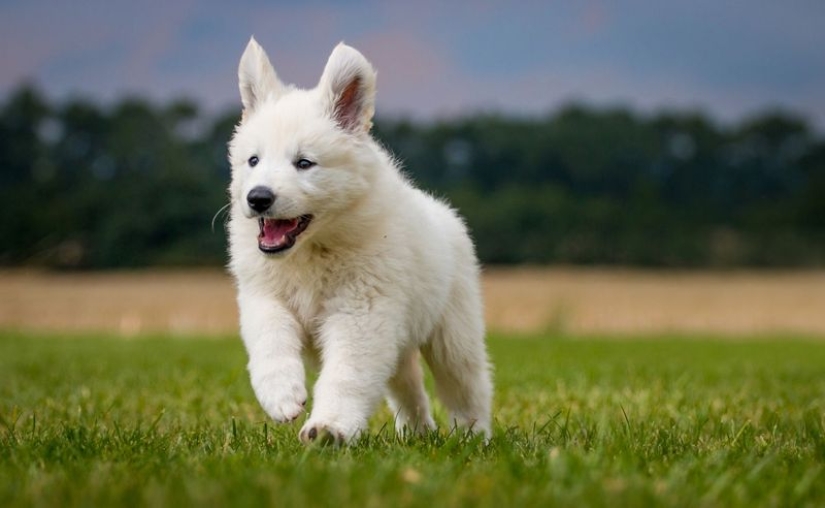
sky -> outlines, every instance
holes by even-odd
[[[304,87],[315,86],[331,49],[342,40],[360,50],[378,70],[377,114],[422,119],[445,118],[482,112],[541,116],[575,100],[599,107],[627,106],[643,113],[698,108],[721,122],[735,122],[778,107],[801,115],[825,131],[825,0],[688,0],[562,1],[372,0],[236,1],[0,0],[0,101],[24,82],[33,83],[52,99],[61,100],[79,96],[110,104],[126,96],[142,95],[161,102],[189,96],[210,112],[240,107],[236,73],[238,61],[251,35],[266,49],[281,80]]]

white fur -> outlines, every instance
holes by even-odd
[[[312,412],[299,434],[302,440],[325,439],[348,441],[362,432],[381,399],[386,396],[395,415],[398,429],[422,430],[435,427],[422,381],[419,350],[431,368],[439,396],[450,413],[451,423],[490,435],[492,383],[485,345],[479,270],[472,242],[462,221],[450,207],[413,187],[369,134],[374,107],[375,71],[359,52],[341,43],[333,50],[317,88],[302,90],[280,83],[263,49],[252,39],[241,60],[238,77],[245,112],[229,146],[232,169],[230,234],[231,270],[237,282],[242,337],[248,351],[251,384],[264,410],[276,421],[293,421],[304,412],[307,395],[302,354],[319,360],[321,369],[314,391]],[[267,186],[277,197],[268,217],[287,219],[310,213],[315,217],[290,250],[267,255],[258,249],[258,219],[247,203],[246,195],[255,186]],[[297,170],[293,163],[300,156],[318,164],[307,170]],[[255,154],[260,161],[253,169],[246,161]]]

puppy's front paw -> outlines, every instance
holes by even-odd
[[[323,446],[331,445],[336,446],[346,443],[346,437],[343,432],[325,424],[309,422],[303,426],[299,434],[299,439],[305,444],[309,444],[316,443]]]
[[[262,407],[271,418],[278,422],[288,422],[293,421],[301,415],[305,410],[307,395],[303,379],[279,374],[271,374],[257,379],[252,380],[253,388]]]

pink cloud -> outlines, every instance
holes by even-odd
[[[581,24],[585,32],[591,34],[597,33],[602,31],[606,25],[608,20],[608,15],[605,6],[602,2],[593,0],[587,3],[581,15]]]

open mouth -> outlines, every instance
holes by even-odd
[[[287,250],[295,244],[297,238],[307,227],[312,219],[312,215],[303,215],[299,217],[291,219],[279,219],[259,218],[260,233],[258,236],[259,249],[265,253],[275,253]]]

